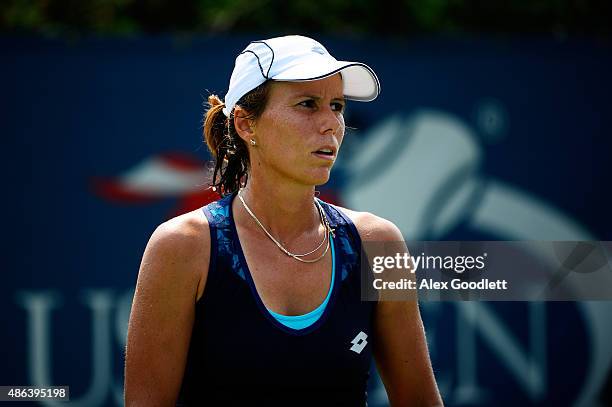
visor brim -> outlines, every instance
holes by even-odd
[[[343,80],[343,92],[345,97],[350,100],[368,102],[377,98],[380,92],[380,83],[375,73],[370,67],[363,63],[346,61],[331,61],[323,63],[320,60],[315,63],[303,63],[285,70],[281,73],[271,78],[271,80],[296,82],[320,80],[331,76],[337,73],[341,73]]]

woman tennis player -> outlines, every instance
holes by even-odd
[[[392,406],[425,406],[442,405],[430,362],[417,301],[361,302],[360,255],[362,241],[395,242],[404,239],[395,224],[371,214],[352,211],[323,202],[315,197],[315,187],[327,183],[345,133],[343,114],[346,100],[371,101],[379,95],[379,82],[372,69],[361,63],[335,60],[317,41],[297,35],[251,42],[237,58],[224,102],[210,95],[203,136],[216,160],[212,183],[224,197],[200,209],[167,221],[154,231],[143,256],[129,323],[125,373],[125,401],[127,406],[198,406],[255,405],[364,406],[372,355],[375,360]]]

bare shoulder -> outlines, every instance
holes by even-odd
[[[195,315],[195,303],[201,294],[207,276],[210,247],[209,227],[205,217],[200,211],[193,211],[169,220],[159,225],[153,233],[144,252],[139,272],[129,320],[126,353],[124,397],[126,406],[147,406],[174,405],[181,386]]]
[[[343,207],[335,206],[349,217],[356,227],[362,240],[365,241],[402,241],[403,237],[401,232],[397,226],[392,222],[384,218],[368,212],[363,212],[351,210]]]
[[[208,222],[201,209],[198,209],[173,218],[159,225],[153,233],[145,250],[141,271],[149,270],[163,271],[167,276],[154,276],[164,279],[177,279],[189,284],[196,283],[196,298],[199,299],[202,293],[208,270],[211,243]],[[158,267],[147,267],[149,262],[155,262]],[[148,278],[141,275],[142,278]]]
[[[210,242],[208,222],[201,209],[197,209],[175,217],[170,219],[159,225],[153,234],[152,239],[158,240],[167,244],[174,245],[178,244],[179,247],[183,247],[187,250],[195,248],[204,241]]]

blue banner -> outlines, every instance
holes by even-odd
[[[60,41],[2,37],[1,129],[5,146],[5,283],[1,285],[3,367],[0,371],[0,385],[70,386],[70,406],[122,406],[124,352],[127,323],[141,256],[150,234],[162,221],[215,199],[208,189],[207,154],[201,135],[203,104],[210,92],[225,95],[234,58],[253,37],[176,37]],[[320,188],[322,198],[358,210],[368,210],[397,224],[407,240],[612,240],[610,204],[612,105],[610,101],[612,57],[610,46],[587,41],[520,38],[500,40],[423,38],[418,40],[360,41],[318,38],[338,58],[363,61],[377,70],[383,93],[374,103],[349,103],[345,122],[356,129],[347,133],[332,181]],[[590,406],[612,402],[605,391],[612,364],[612,302],[506,303],[468,302],[429,302],[421,306],[436,377],[447,406]],[[379,377],[372,377],[369,406],[388,404]]]

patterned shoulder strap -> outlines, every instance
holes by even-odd
[[[205,206],[203,210],[208,220],[210,226],[219,229],[226,228],[230,228],[230,214],[231,194],[219,200],[212,202]]]
[[[232,225],[230,211],[233,195],[229,195],[219,200],[211,203],[205,206],[203,210],[208,220],[211,233],[211,245],[212,249],[211,256],[215,259],[210,263],[220,267],[223,266],[231,268],[241,279],[245,280],[244,271],[240,265],[239,257],[234,244],[236,238]]]
[[[355,226],[351,220],[338,207],[319,200],[327,215],[331,226],[334,230],[334,234],[337,241],[336,247],[338,247],[342,261],[340,266],[342,271],[342,280],[345,280],[352,271],[359,272],[361,247],[361,239]]]

